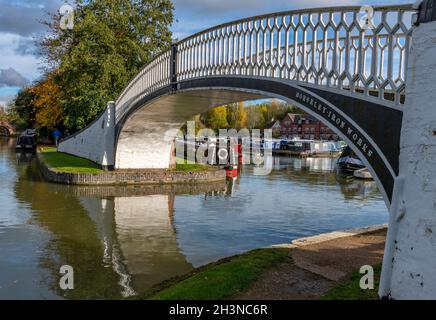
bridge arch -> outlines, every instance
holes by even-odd
[[[14,134],[15,134],[15,128],[10,124],[6,122],[0,122],[0,136],[10,136]]]
[[[378,99],[361,99],[337,90],[329,90],[303,85],[295,81],[289,81],[251,77],[211,77],[204,79],[197,79],[179,82],[177,91],[163,91],[161,96],[148,100],[148,96],[134,104],[116,126],[116,155],[115,164],[117,169],[150,168],[168,168],[171,163],[171,151],[176,131],[194,115],[204,112],[211,108],[233,102],[263,98],[276,98],[295,105],[326,124],[354,150],[368,167],[378,183],[388,207],[392,198],[394,180],[398,173],[398,162],[402,115],[401,109],[394,106],[380,107]]]

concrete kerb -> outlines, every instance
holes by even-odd
[[[306,237],[293,240],[291,243],[279,244],[270,246],[269,248],[282,248],[293,249],[307,246],[321,243],[333,240],[349,237],[367,234],[370,233],[387,230],[389,224],[384,224],[380,225],[377,225],[360,228],[338,231],[331,232],[309,237]]]

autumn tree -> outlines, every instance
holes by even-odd
[[[63,122],[64,116],[63,110],[60,105],[60,102],[62,98],[62,93],[60,89],[53,79],[54,75],[50,73],[47,77],[37,83],[29,89],[33,95],[32,104],[35,122],[37,127],[42,128],[53,129]]]
[[[243,102],[239,102],[241,103],[236,103],[228,105],[227,108],[227,120],[230,127],[231,128],[239,130],[243,128],[246,128],[247,122],[247,113],[246,108]]]

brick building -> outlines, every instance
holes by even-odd
[[[280,123],[280,132],[282,137],[285,137],[290,139],[295,138],[301,139],[320,140],[338,140],[339,138],[333,131],[321,122],[315,118],[309,115],[293,114],[289,113]]]

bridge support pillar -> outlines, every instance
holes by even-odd
[[[394,195],[390,212],[390,222],[384,260],[380,291],[381,297],[396,299],[436,299],[436,119],[436,92],[435,88],[436,80],[436,21],[423,23],[414,27],[412,48],[407,72],[406,101],[404,112],[401,140],[400,168],[399,177],[395,180]]]

